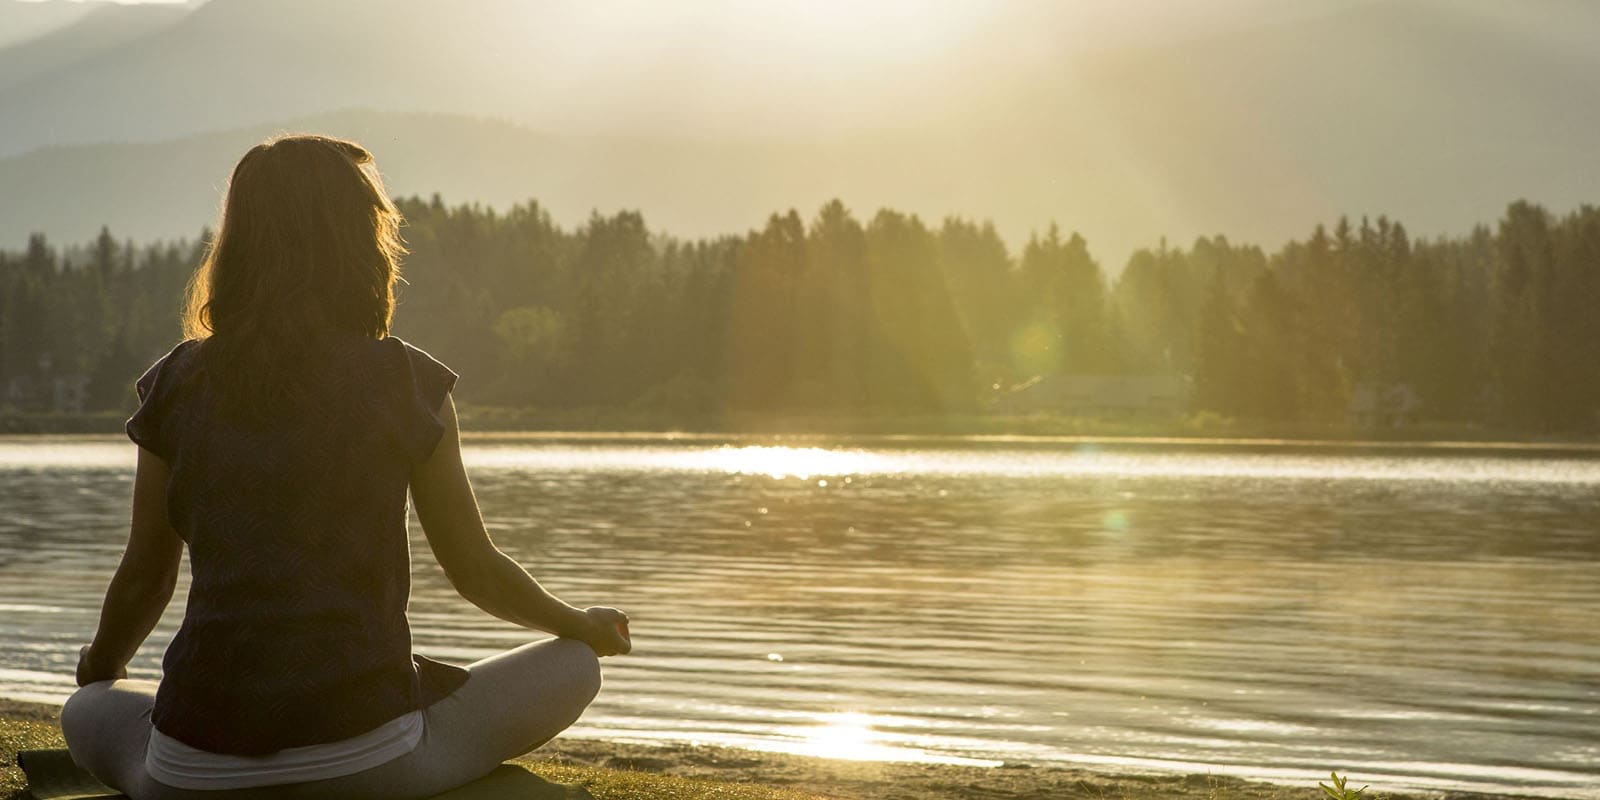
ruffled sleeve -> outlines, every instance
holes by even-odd
[[[180,354],[193,340],[185,340],[153,363],[135,383],[135,392],[140,405],[125,425],[126,433],[136,445],[170,462],[174,455],[174,449],[167,432],[174,388],[181,378],[178,374]]]
[[[453,390],[458,374],[426,352],[402,341],[406,357],[407,391],[407,408],[402,424],[401,439],[412,464],[420,463],[431,456],[443,435],[444,425],[438,413],[448,394]]]

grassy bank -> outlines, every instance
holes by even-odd
[[[1329,800],[1317,786],[1280,786],[1205,775],[1112,775],[1069,769],[1017,765],[993,768],[846,761],[700,746],[649,747],[589,740],[558,739],[536,753],[517,761],[537,776],[558,783],[583,786],[599,800],[817,800],[824,797],[839,800],[1039,800],[1069,798],[1096,800]],[[62,743],[54,706],[0,701],[0,800],[27,800],[24,777],[14,765],[18,749],[61,747]],[[1494,800],[1482,795],[1446,795],[1444,800]],[[1379,800],[1378,786],[1361,795],[1362,800]],[[1421,796],[1385,795],[1386,800],[1421,800]]]

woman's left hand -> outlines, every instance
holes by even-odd
[[[76,681],[78,686],[82,687],[98,681],[124,679],[128,677],[126,665],[108,669],[105,665],[95,663],[95,658],[92,645],[85,645],[80,650],[80,655],[76,671]]]
[[[589,622],[589,634],[582,638],[601,657],[628,654],[631,650],[631,636],[628,626],[629,620],[626,614],[616,609],[608,607],[591,607],[582,611]]]

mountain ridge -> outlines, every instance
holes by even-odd
[[[0,91],[86,60],[102,57],[122,46],[139,40],[179,23],[194,7],[182,4],[144,4],[131,6],[107,2],[94,4],[81,17],[26,40],[0,49]]]

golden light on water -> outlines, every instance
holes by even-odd
[[[860,451],[846,450],[831,450],[812,447],[756,446],[720,447],[695,453],[692,458],[696,466],[737,474],[765,475],[777,479],[793,477],[804,480],[814,476],[859,474],[875,467],[874,458]],[[818,481],[819,488],[826,488],[826,481]]]
[[[818,717],[818,724],[790,729],[789,733],[798,737],[798,743],[791,747],[777,748],[790,753],[842,760],[914,763],[939,763],[972,766],[993,767],[1001,766],[1003,761],[947,755],[927,751],[910,742],[896,742],[906,737],[894,735],[879,729],[888,721],[863,712],[845,711],[825,714]]]
[[[876,715],[857,711],[815,712],[770,711],[762,715],[778,724],[757,734],[746,724],[735,724],[732,729],[715,726],[701,728],[693,723],[669,731],[632,727],[627,720],[598,727],[579,725],[569,730],[569,735],[643,744],[690,743],[843,760],[900,763],[939,764],[992,768],[1006,764],[1001,759],[956,754],[945,735],[912,717]]]
[[[807,480],[821,491],[838,491],[867,476],[897,475],[977,477],[1238,479],[1330,482],[1353,481],[1585,485],[1600,486],[1600,464],[1594,444],[1535,446],[1476,443],[1418,448],[1419,453],[1402,457],[1351,451],[1348,445],[1281,447],[1273,441],[1179,440],[1126,440],[1141,449],[1118,450],[1116,441],[1092,442],[1070,437],[948,437],[928,440],[922,447],[856,447],[835,450],[820,447],[705,445],[718,436],[603,434],[590,442],[580,435],[564,434],[559,437],[508,435],[467,442],[462,457],[471,470],[703,472]],[[132,469],[136,450],[121,437],[97,435],[27,439],[0,436],[0,467],[16,469]],[[1131,532],[1138,524],[1130,509],[1117,508],[1101,522],[1106,532]],[[1218,451],[1210,448],[1254,446],[1255,451]],[[1485,452],[1471,454],[1450,452],[1468,447]]]
[[[887,756],[882,752],[891,750],[874,743],[870,716],[857,712],[842,712],[824,716],[821,724],[805,732],[801,752],[822,757],[855,760],[892,760],[892,750]]]

